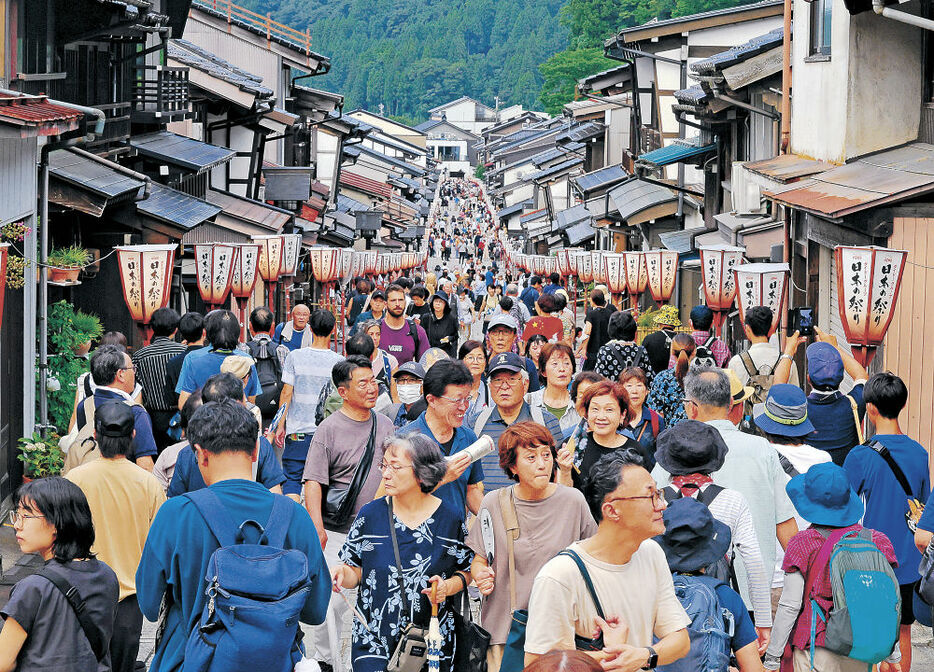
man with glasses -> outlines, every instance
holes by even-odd
[[[488,330],[490,354],[491,359],[498,355],[511,352],[518,335],[518,324],[513,316],[507,313],[494,315],[490,320]],[[528,374],[529,386],[527,391],[534,392],[540,389],[538,371],[532,360],[527,357],[521,357],[522,364]]]
[[[434,494],[466,518],[466,509],[476,514],[483,497],[484,470],[479,462],[471,464],[469,455],[459,453],[478,439],[475,433],[462,425],[470,403],[470,395],[473,379],[467,365],[457,360],[446,359],[435,362],[426,372],[422,385],[423,393],[429,407],[416,419],[409,423],[396,433],[401,437],[413,432],[423,434],[436,442],[445,456],[449,458],[447,472]]]
[[[474,434],[489,436],[497,446],[499,439],[508,427],[518,422],[532,421],[545,426],[551,434],[557,447],[562,445],[563,435],[558,418],[538,405],[532,406],[524,400],[529,388],[529,374],[524,366],[523,358],[511,351],[492,356],[487,368],[487,381],[494,406],[485,408],[477,417],[474,427]],[[512,485],[512,481],[499,466],[499,454],[495,451],[482,459],[485,472],[484,489],[489,491]]]
[[[525,664],[550,650],[575,650],[575,636],[593,638],[595,624],[602,628],[603,648],[591,654],[600,661],[604,670],[630,672],[669,664],[685,656],[691,647],[687,627],[691,622],[675,594],[672,578],[664,551],[652,538],[665,532],[663,514],[667,506],[651,476],[642,466],[640,457],[628,451],[619,451],[601,458],[591,470],[585,497],[599,528],[594,536],[571,545],[568,550],[577,556],[588,573],[608,624],[599,619],[596,607],[574,558],[560,554],[548,562],[535,578],[530,599],[525,645]]]
[[[354,517],[361,507],[374,499],[380,484],[380,464],[383,443],[394,431],[392,421],[384,415],[373,412],[379,392],[369,359],[359,355],[353,355],[333,366],[331,377],[343,402],[341,407],[318,425],[308,450],[303,474],[305,506],[314,522],[328,567],[339,565],[338,552],[342,546]],[[314,657],[325,671],[330,670],[339,652],[347,603],[335,593],[331,599],[325,624],[313,628],[316,652]],[[374,447],[370,461],[366,477],[355,495],[353,514],[344,525],[324,523],[323,500],[329,490],[347,490],[353,480],[357,467],[363,462],[372,433]],[[331,641],[328,632],[335,633],[338,639]]]
[[[96,387],[93,397],[93,405],[83,404],[79,405],[76,414],[76,424],[80,432],[88,422],[94,423],[93,409],[112,401],[124,401],[131,407],[134,417],[134,436],[125,457],[148,471],[152,472],[157,451],[151,420],[148,412],[130,397],[136,385],[136,368],[123,348],[115,345],[104,345],[97,349],[92,356],[90,362],[91,375]],[[88,417],[87,410],[89,405],[92,415]]]

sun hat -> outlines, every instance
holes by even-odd
[[[810,523],[832,527],[844,527],[857,523],[863,515],[865,509],[862,501],[850,485],[847,475],[843,468],[831,462],[812,465],[806,473],[794,477],[786,484],[786,491],[799,515]]]
[[[726,374],[730,382],[731,405],[734,405],[743,402],[755,392],[753,386],[744,386],[734,371],[730,368],[722,369]]]
[[[827,390],[836,389],[843,380],[844,368],[841,356],[835,347],[829,343],[820,341],[810,344],[806,351],[806,358],[809,378],[813,386],[818,389]]]
[[[665,533],[655,538],[665,553],[671,572],[693,572],[713,564],[726,554],[731,544],[731,531],[727,525],[714,518],[707,506],[691,497],[684,497],[670,503],[664,513]]]
[[[774,384],[770,388],[765,402],[753,405],[753,418],[756,426],[767,433],[787,437],[800,437],[805,436],[813,432],[815,428],[808,418],[808,407],[806,394],[799,387],[789,384]]]
[[[684,420],[660,433],[656,442],[656,462],[673,476],[701,473],[713,473],[721,468],[728,449],[718,430],[708,424],[694,420]]]
[[[680,327],[682,324],[679,317],[679,312],[676,306],[668,305],[664,305],[654,316],[654,322],[655,326],[660,326],[665,325],[673,327]]]
[[[220,373],[230,373],[239,378],[243,378],[249,374],[255,361],[249,356],[236,355],[231,355],[224,358],[221,364]]]

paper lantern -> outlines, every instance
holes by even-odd
[[[623,254],[613,253],[603,253],[603,261],[607,287],[610,292],[614,294],[620,294],[627,291],[625,259]]]
[[[124,298],[131,316],[143,333],[144,342],[148,344],[150,337],[149,325],[153,312],[166,306],[169,300],[176,245],[132,245],[115,247]]]
[[[283,237],[279,235],[255,236],[252,240],[260,246],[260,252],[257,266],[257,270],[261,278],[267,282],[276,282],[279,278],[281,271],[284,242]]]
[[[627,251],[623,253],[626,270],[626,278],[627,290],[630,295],[630,305],[634,307],[638,306],[640,297],[647,287],[648,278],[646,268],[644,254],[642,251]]]
[[[197,281],[199,292],[204,303],[213,309],[224,304],[231,288],[236,247],[230,244],[216,243],[208,243],[194,245]]]
[[[606,284],[606,270],[603,258],[606,253],[603,251],[591,251],[591,264],[593,275],[593,281],[597,284]]]
[[[336,248],[326,247],[314,247],[309,249],[309,255],[312,273],[315,279],[321,283],[329,283],[335,281],[338,276],[338,270],[340,250]]]
[[[570,271],[569,270],[569,275],[573,276],[577,276],[579,274],[578,267],[578,252],[570,250],[566,251],[567,255],[568,263]]]
[[[544,259],[544,273],[549,276],[553,273],[557,272],[557,257],[546,256]]]
[[[593,281],[592,260],[591,252],[585,252],[576,253],[578,276],[582,283],[589,283]]]
[[[745,248],[723,245],[699,247],[699,253],[703,275],[704,289],[706,304],[714,313],[715,333],[719,333],[723,318],[731,309],[736,295],[735,277],[733,272],[736,267],[743,263]]]
[[[673,292],[677,276],[678,258],[677,252],[666,250],[651,250],[643,253],[645,262],[648,286],[653,298],[660,307],[669,300]]]
[[[351,252],[351,266],[350,277],[355,277],[362,276],[365,272],[365,251],[348,250]]]
[[[236,245],[231,276],[231,292],[238,302],[247,300],[252,294],[258,278],[257,270],[260,251],[260,245],[252,243]]]
[[[280,270],[279,277],[291,277],[295,275],[297,271],[299,256],[301,250],[302,234],[284,234],[281,236],[283,240],[283,249],[281,257]]]
[[[870,246],[865,247],[837,246],[834,251],[836,264],[839,314],[854,357],[865,367],[871,362],[877,348],[882,342],[894,313],[906,260],[907,251]]]
[[[348,248],[344,248],[340,250],[339,277],[340,279],[345,281],[350,279],[353,277],[351,272],[353,267],[353,261],[354,253],[352,249]]]
[[[562,277],[566,278],[571,275],[569,254],[567,249],[563,249],[556,252],[556,257],[558,268],[558,272]]]
[[[379,264],[377,252],[376,250],[365,250],[365,273],[371,275],[377,273],[379,268]]]
[[[752,264],[740,264],[734,268],[736,292],[740,320],[745,326],[745,315],[748,310],[757,306],[765,306],[771,309],[773,314],[773,320],[769,333],[770,337],[777,328],[781,318],[788,277],[790,273],[787,263],[754,263]]]

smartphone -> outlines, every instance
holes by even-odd
[[[800,307],[789,310],[789,322],[791,334],[798,330],[800,336],[811,336],[814,334],[815,318],[815,311],[813,307]]]

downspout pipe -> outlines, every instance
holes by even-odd
[[[875,13],[886,18],[904,23],[930,31],[934,31],[934,20],[921,17],[901,11],[890,8],[884,5],[884,0],[873,0],[873,9]]]
[[[780,127],[780,147],[781,153],[785,154],[789,152],[790,142],[791,99],[792,74],[791,65],[791,41],[793,0],[784,0],[782,58],[782,93]]]

